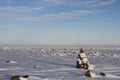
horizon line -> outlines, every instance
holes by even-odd
[[[120,45],[0,45],[0,47],[120,47]]]

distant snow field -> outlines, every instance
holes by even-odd
[[[120,49],[119,47],[117,48],[84,48],[85,51],[90,63],[90,69],[94,76],[93,78],[86,77],[85,74],[87,70],[79,69],[75,68],[77,59],[77,55],[79,52],[79,48],[0,48],[0,80],[10,80],[11,76],[19,75],[20,76],[29,75],[28,80],[120,80]],[[106,76],[103,76],[103,77],[98,74],[101,72],[102,72],[106,74]]]

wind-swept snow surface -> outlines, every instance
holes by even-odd
[[[94,77],[94,78],[85,77],[85,74],[87,70],[79,69],[75,68],[77,59],[77,55],[79,51],[79,48],[0,48],[0,80],[10,80],[11,76],[19,75],[20,76],[29,75],[28,80],[120,80],[120,48],[86,48],[85,51],[91,65],[90,66],[90,70],[95,74]],[[103,72],[107,75],[103,77],[99,75],[100,72]]]

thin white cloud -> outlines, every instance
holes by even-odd
[[[46,4],[57,5],[55,6],[60,5],[65,5],[67,0],[42,0],[44,4],[45,1]]]
[[[107,1],[100,4],[104,6],[105,5],[110,5],[116,2],[116,0],[109,0],[111,1]]]
[[[56,14],[50,13],[52,14],[47,13],[49,14],[40,15],[36,15],[36,16],[21,14],[11,13],[0,13],[0,17],[3,17],[7,19],[11,19],[25,21],[35,21],[44,22],[48,21],[49,23],[49,21],[64,20],[72,19],[86,15],[93,14],[94,14],[98,11],[92,10],[94,11],[80,10],[73,10],[73,11],[65,13],[66,12],[61,12]]]
[[[91,14],[95,13],[94,12],[94,11],[80,10],[73,10],[72,12],[66,13],[62,12],[64,13],[54,14],[47,14],[43,16],[46,17],[54,19],[68,19],[81,16]]]
[[[33,8],[29,7],[13,7],[7,6],[9,7],[0,7],[0,12],[7,12],[11,13],[9,12],[16,13],[22,13],[35,11],[40,11],[44,9],[43,7],[37,7]]]
[[[116,2],[118,0],[42,0],[43,3],[46,4],[57,6],[63,6],[61,5],[72,6],[77,6],[90,7],[100,7],[110,5]]]
[[[73,10],[72,12],[66,13],[62,12],[64,13],[52,14],[46,14],[38,16],[26,16],[23,18],[19,17],[15,19],[26,21],[31,21],[44,22],[54,21],[61,20],[66,20],[73,19],[86,15],[92,14],[96,14],[97,12],[97,10],[90,11],[84,10]]]
[[[115,3],[116,2],[118,1],[116,0],[87,0],[84,2],[84,6],[91,7],[101,7],[111,5]]]
[[[36,4],[43,5],[45,8],[46,5],[55,6],[64,6],[62,5],[67,6],[77,6],[90,7],[98,7],[107,6],[115,3],[116,2],[118,1],[116,0],[36,0],[37,3],[35,4],[38,5]],[[12,3],[13,1],[13,4],[15,0],[4,0],[8,3]],[[20,1],[24,1],[22,0],[17,0]],[[38,4],[38,2],[39,2],[39,3]]]
[[[44,7],[36,7],[30,6],[32,7],[20,6],[15,6],[17,7],[10,6],[6,6],[4,7],[0,7],[0,17],[4,18],[5,19],[21,20],[22,21],[35,21],[44,22],[49,21],[47,22],[51,21],[62,20],[74,19],[78,17],[84,16],[85,15],[94,14],[99,11],[95,10],[77,10],[71,9],[68,13],[68,11],[61,12],[61,10],[56,13],[52,12],[48,9],[46,10],[49,10],[44,13],[44,11],[49,7],[42,6]],[[41,4],[45,3],[43,2],[47,2],[47,4],[52,4],[57,6],[58,5],[79,5],[88,4],[101,2],[103,1],[89,0],[41,0],[42,3]],[[116,1],[114,0],[104,0],[104,4],[102,2],[102,5],[110,4],[114,3],[111,1]],[[34,15],[34,12],[36,13],[38,13]],[[37,14],[39,13],[43,13],[41,14]],[[105,1],[106,1],[108,2],[105,3]]]

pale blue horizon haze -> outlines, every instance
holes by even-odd
[[[120,0],[0,0],[0,45],[120,45]]]

